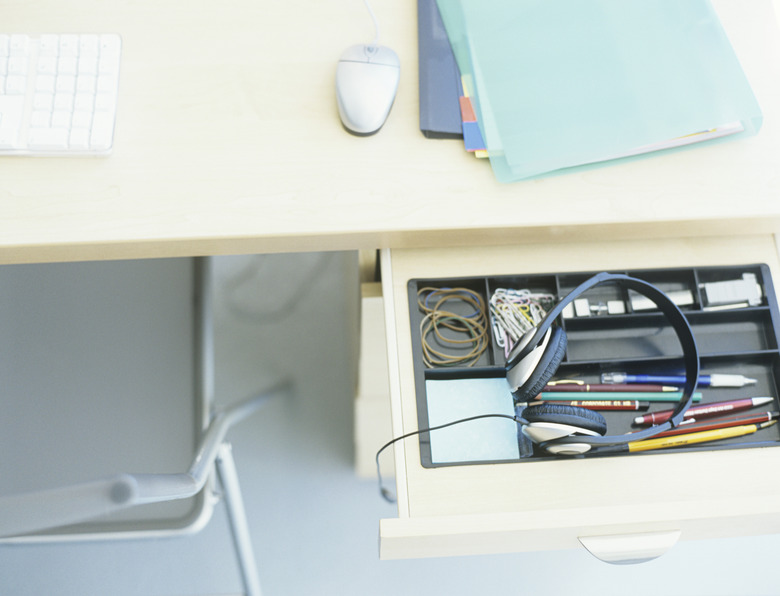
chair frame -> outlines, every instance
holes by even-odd
[[[73,534],[45,534],[46,530],[93,519],[141,504],[189,498],[205,490],[217,495],[211,482],[215,472],[220,483],[245,592],[249,596],[258,596],[262,593],[231,445],[224,440],[229,428],[253,413],[269,399],[288,391],[288,383],[280,382],[255,395],[220,410],[213,411],[215,383],[214,358],[214,329],[212,307],[212,257],[194,257],[195,317],[194,333],[197,401],[203,405],[203,431],[190,468],[186,472],[167,474],[138,474],[122,473],[112,477],[75,485],[0,497],[0,541],[11,544],[15,543],[103,538],[139,538],[149,535],[144,531]]]

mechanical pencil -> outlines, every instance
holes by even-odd
[[[683,419],[694,418],[699,419],[713,417],[741,411],[773,402],[774,398],[770,397],[757,397],[753,398],[746,398],[691,406],[685,413]],[[667,421],[671,416],[674,410],[664,410],[640,416],[634,419],[634,425],[645,425],[656,424]]]
[[[780,414],[779,412],[763,412],[763,413],[727,419],[720,419],[702,422],[695,422],[694,419],[689,419],[692,423],[685,423],[674,429],[662,432],[652,438],[658,438],[690,433],[751,424],[760,424],[767,421],[776,420]]]
[[[670,385],[682,385],[685,381],[685,377],[681,375],[653,375],[643,374],[633,375],[620,372],[602,373],[602,382],[607,384],[620,383],[654,383]],[[702,387],[708,386],[713,387],[741,387],[756,384],[757,380],[738,374],[711,374],[711,375],[699,375],[698,385]]]
[[[759,424],[753,424],[736,426],[706,431],[688,433],[670,437],[653,438],[629,443],[623,447],[630,452],[636,452],[682,446],[748,435],[775,424],[777,420],[773,420]]]
[[[546,400],[556,400],[558,401],[566,399],[587,400],[605,400],[624,399],[657,402],[672,402],[679,401],[682,396],[682,391],[668,392],[643,392],[639,391],[617,392],[580,392],[557,391],[553,392],[543,392],[535,399]],[[702,400],[702,393],[696,392],[693,397],[693,401],[698,402]]]

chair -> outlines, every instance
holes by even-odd
[[[284,382],[219,411],[213,411],[214,373],[210,262],[209,258],[36,265],[13,265],[0,268],[0,373],[3,379],[0,397],[4,412],[0,419],[0,448],[15,455],[0,462],[0,538],[8,544],[57,540],[163,536],[198,531],[210,518],[218,480],[224,498],[246,594],[255,596],[261,593],[234,462],[225,435],[231,426],[255,412],[267,400],[288,390]]]

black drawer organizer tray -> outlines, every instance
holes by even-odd
[[[699,348],[702,374],[719,373],[741,374],[757,380],[756,384],[740,388],[712,388],[699,386],[702,397],[700,404],[749,397],[772,396],[775,402],[736,415],[778,410],[778,379],[780,375],[780,319],[777,301],[768,266],[761,264],[748,265],[612,271],[627,274],[647,281],[669,294],[682,292],[690,298],[680,305],[692,327]],[[658,310],[637,310],[631,298],[637,295],[614,284],[596,286],[583,295],[591,307],[590,316],[569,316],[559,319],[568,336],[567,353],[554,379],[575,379],[599,384],[603,372],[618,371],[634,374],[668,374],[682,369],[681,350],[675,333]],[[496,288],[527,289],[562,297],[597,271],[563,273],[411,280],[408,284],[418,419],[419,429],[430,427],[425,381],[503,378],[505,374],[505,354],[489,330],[489,345],[472,366],[428,367],[423,362],[420,325],[425,315],[418,305],[418,289],[464,287],[478,294],[486,307]],[[431,438],[439,431],[420,433],[421,462],[424,467],[541,460],[555,457],[539,453],[518,429],[519,457],[508,459],[481,459],[474,461],[432,461]],[[743,275],[756,280],[761,293],[758,302],[713,305],[707,294],[708,284],[743,279]],[[750,435],[673,449],[680,450],[710,450],[779,445],[780,441],[780,423]],[[625,411],[605,412],[609,435],[631,431],[633,418],[646,412]],[[671,403],[651,403],[649,412],[674,408]],[[463,302],[446,307],[451,310],[462,307],[462,316],[474,308]],[[615,314],[605,314],[607,302],[624,306]]]

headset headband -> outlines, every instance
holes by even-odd
[[[516,353],[511,352],[507,360],[507,370],[511,369],[538,346],[544,336],[566,307],[582,294],[596,285],[612,282],[636,291],[650,299],[666,317],[673,328],[682,347],[685,372],[685,380],[681,398],[668,421],[630,434],[630,440],[627,435],[603,436],[572,436],[555,439],[546,443],[555,445],[576,443],[592,445],[614,445],[643,440],[675,427],[681,423],[685,413],[692,403],[699,376],[699,357],[696,342],[689,323],[682,312],[665,293],[648,282],[622,274],[613,274],[602,272],[590,278],[578,286],[556,304],[537,327],[530,340],[517,349]]]

